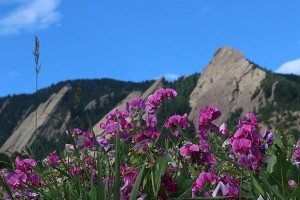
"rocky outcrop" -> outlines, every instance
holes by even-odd
[[[229,47],[222,47],[214,55],[212,60],[206,67],[200,77],[195,88],[191,94],[189,103],[191,107],[190,119],[197,119],[198,113],[200,109],[208,105],[214,105],[221,109],[222,115],[219,122],[227,120],[231,114],[240,108],[245,112],[252,111],[265,103],[264,96],[261,92],[253,98],[255,92],[260,86],[262,81],[266,75],[265,71],[257,67],[244,58],[243,54]]]
[[[152,84],[145,92],[139,91],[134,91],[132,92],[116,106],[112,109],[109,113],[117,108],[122,109],[124,109],[126,105],[126,102],[132,99],[133,98],[141,98],[145,100],[146,100],[148,96],[160,87],[164,86],[163,85],[164,79],[165,78],[161,77]],[[96,136],[97,135],[101,135],[104,133],[102,129],[100,129],[100,124],[105,122],[106,120],[106,116],[104,116],[99,122],[94,125],[93,130]]]
[[[46,102],[40,104],[37,109],[38,122],[36,131],[35,123],[36,111],[34,111],[20,123],[20,125],[15,129],[10,137],[6,141],[3,145],[0,150],[3,152],[18,152],[22,151],[26,147],[30,147],[34,143],[36,143],[44,146],[45,150],[47,150],[47,142],[53,144],[56,142],[61,142],[61,137],[64,133],[66,129],[63,121],[68,121],[70,117],[70,113],[64,105],[64,102],[69,100],[65,98],[67,93],[70,89],[70,86],[64,86],[58,93],[54,93]]]

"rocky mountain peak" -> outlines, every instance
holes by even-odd
[[[259,95],[253,99],[252,97],[257,88],[260,86],[261,82],[266,76],[266,72],[263,70],[254,66],[254,64],[245,59],[242,53],[230,47],[222,47],[216,51],[210,63],[205,68],[198,80],[197,84],[190,96],[190,105],[192,109],[190,116],[191,119],[196,119],[198,115],[199,109],[207,105],[214,105],[220,108],[223,114],[220,120],[224,121],[229,118],[230,114],[241,108],[247,112],[252,111],[260,106],[263,96]]]

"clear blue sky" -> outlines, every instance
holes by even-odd
[[[0,97],[9,94],[34,92],[34,64],[32,55],[34,35],[38,35],[41,41],[41,58],[42,68],[40,78],[40,87],[44,87],[62,80],[70,79],[111,77],[116,79],[138,81],[157,78],[162,75],[184,75],[200,72],[209,61],[218,47],[229,45],[241,51],[251,60],[274,71],[282,66],[278,71],[290,73],[300,73],[300,0],[283,1],[279,0],[156,0],[63,0],[0,0]]]

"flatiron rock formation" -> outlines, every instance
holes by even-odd
[[[221,110],[222,114],[219,122],[225,122],[230,117],[231,113],[241,108],[244,112],[253,111],[254,108],[257,108],[263,104],[263,95],[259,94],[253,99],[253,95],[257,89],[261,84],[262,80],[266,77],[266,72],[263,70],[257,67],[244,58],[243,54],[229,47],[222,47],[214,55],[212,61],[208,64],[199,78],[196,86],[190,96],[190,100],[189,102],[192,109],[189,116],[190,119],[194,119],[195,123],[200,109],[208,105],[215,105]]]
[[[25,147],[29,147],[35,142],[41,144],[39,142],[43,137],[43,144],[47,144],[46,141],[57,142],[60,140],[61,135],[65,132],[66,128],[64,124],[57,119],[53,118],[53,116],[57,116],[62,117],[62,119],[66,120],[70,117],[70,113],[66,113],[62,112],[64,108],[64,98],[70,88],[69,86],[64,86],[58,93],[54,93],[46,102],[40,104],[37,109],[38,122],[37,127],[37,132],[35,125],[36,115],[36,111],[34,111],[25,119],[22,122],[13,132],[3,145],[0,150],[3,152],[18,152],[22,151]],[[61,113],[64,113],[64,116],[60,116]],[[45,135],[46,132],[51,134]]]

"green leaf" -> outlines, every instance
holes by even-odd
[[[267,167],[267,171],[270,173],[274,172],[273,171],[273,169],[277,161],[277,158],[275,154],[274,154],[270,157]]]
[[[259,194],[263,195],[264,193],[264,192],[261,185],[260,185],[256,179],[253,175],[252,173],[251,175],[251,181],[252,183],[255,187],[259,193]]]
[[[99,158],[99,152],[97,155],[98,161],[97,163],[98,167],[97,165],[98,171],[98,177],[97,184],[99,188],[98,187],[97,198],[99,200],[106,200],[105,191],[104,193],[103,177],[103,169],[102,171],[103,160]]]
[[[141,183],[145,168],[145,164],[144,164],[137,177],[134,183],[132,191],[131,190],[130,200],[136,200],[138,195],[140,183]],[[147,160],[147,158],[145,161],[146,164]]]
[[[115,186],[114,197],[115,200],[120,200],[120,190],[121,184],[120,167],[120,145],[121,147],[120,140],[119,130],[116,135],[116,145],[115,162],[115,178],[114,182]]]
[[[276,199],[280,199],[285,200],[284,194],[283,196],[280,192],[279,192],[277,188],[271,186],[267,180],[264,176],[263,174],[261,177],[264,184],[266,188],[269,192],[266,193],[270,194],[274,194],[272,195],[276,196]]]
[[[154,181],[154,186],[153,184],[154,192],[154,196],[157,197],[160,187],[161,183],[161,179],[165,172],[166,171],[168,162],[170,162],[172,161],[170,157],[167,154],[166,156],[158,158],[156,163],[155,165],[154,172],[152,176],[152,178]]]

